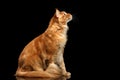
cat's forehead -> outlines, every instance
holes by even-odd
[[[61,11],[62,14],[68,14],[64,11]]]

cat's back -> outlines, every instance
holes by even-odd
[[[40,54],[42,44],[43,44],[42,38],[42,34],[36,37],[27,44],[22,51],[20,55],[20,57],[24,56],[37,55],[39,52]]]

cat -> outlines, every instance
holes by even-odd
[[[57,78],[63,76],[67,77],[69,79],[71,77],[71,73],[66,71],[66,69],[63,56],[64,54],[64,50],[67,40],[67,32],[69,28],[67,24],[69,22],[72,20],[72,16],[71,14],[64,11],[60,11],[57,9],[56,9],[54,14],[50,21],[47,29],[41,34],[26,45],[20,55],[18,61],[18,67],[15,76],[18,77],[33,77],[52,78]]]

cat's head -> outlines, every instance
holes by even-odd
[[[55,14],[55,15],[59,23],[66,24],[70,21],[72,20],[72,15],[71,14],[64,11],[59,11],[57,8]]]

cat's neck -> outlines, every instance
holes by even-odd
[[[55,22],[55,23],[49,25],[49,26],[45,32],[48,32],[51,33],[49,32],[53,33],[57,33],[66,34],[68,29],[68,28],[67,24],[60,24]]]

